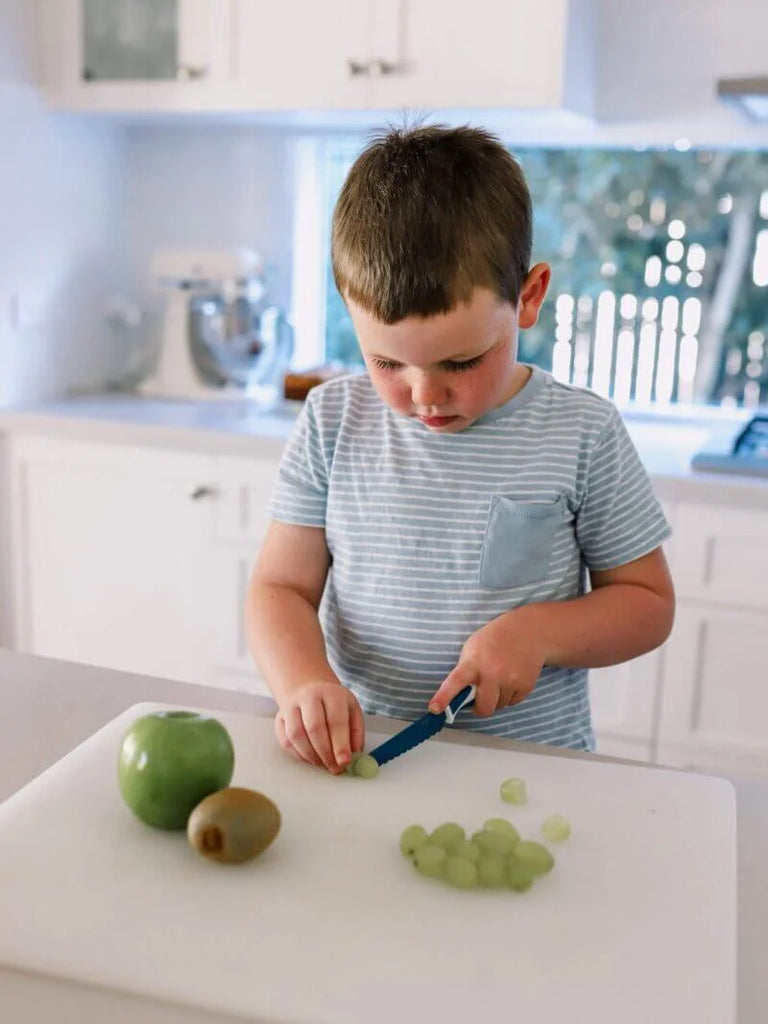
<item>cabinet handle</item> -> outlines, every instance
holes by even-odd
[[[199,485],[191,490],[189,494],[190,500],[197,501],[206,498],[216,497],[217,493],[217,489],[215,487],[208,485]]]
[[[208,73],[208,68],[204,66],[185,64],[178,64],[176,73],[177,79],[183,81],[198,80],[206,77]]]
[[[362,62],[349,59],[347,62],[349,72],[352,77],[359,77],[371,75],[371,62]]]
[[[388,61],[381,59],[376,59],[371,62],[370,69],[373,74],[377,76],[390,76],[400,73],[403,69],[399,62]]]

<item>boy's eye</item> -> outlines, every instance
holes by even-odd
[[[451,372],[460,372],[468,370],[479,364],[484,356],[481,355],[464,361],[446,360],[441,364],[443,368]],[[388,360],[381,358],[374,358],[372,361],[377,368],[388,370],[394,370],[400,368],[402,364],[392,360]]]
[[[482,355],[463,361],[446,361],[442,364],[445,369],[454,372],[460,372],[468,370],[479,364],[483,358]]]

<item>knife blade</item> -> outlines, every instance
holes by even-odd
[[[428,713],[410,724],[374,749],[370,753],[380,766],[420,744],[437,733],[447,724],[452,724],[458,712],[473,703],[476,692],[476,686],[466,686],[451,701],[443,713]]]

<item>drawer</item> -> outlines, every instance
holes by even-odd
[[[673,539],[672,568],[678,598],[721,603],[768,611],[768,512],[680,503],[675,510],[675,534]]]

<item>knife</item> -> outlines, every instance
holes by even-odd
[[[460,710],[472,704],[476,693],[476,686],[467,686],[460,691],[449,703],[444,712],[438,713],[428,713],[410,724],[370,752],[370,756],[374,758],[378,764],[382,765],[420,744],[437,733],[447,724],[451,725]]]

